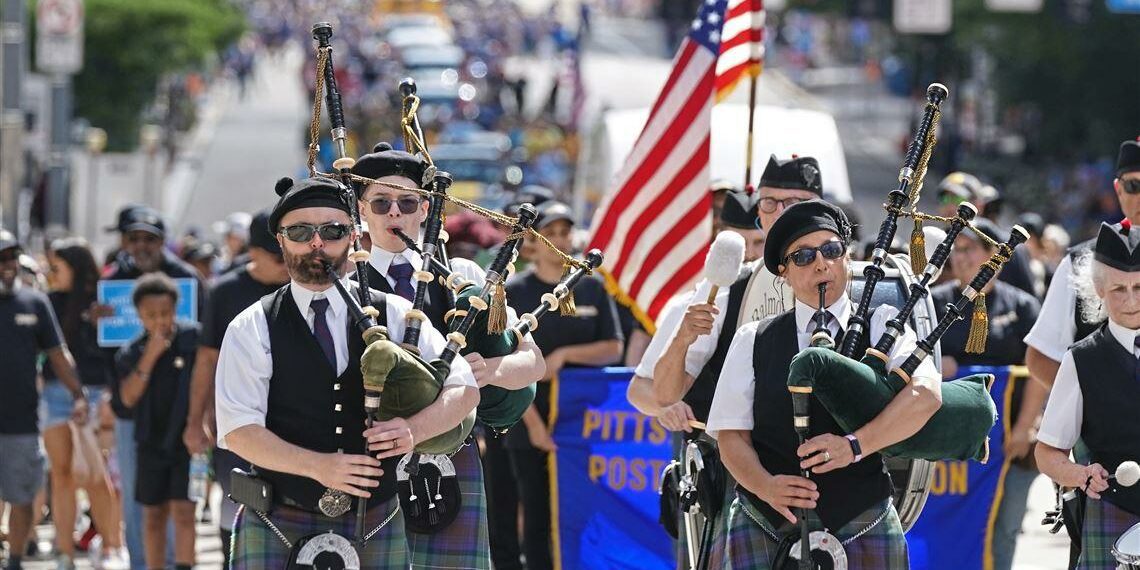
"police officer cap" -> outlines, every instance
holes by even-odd
[[[979,217],[970,222],[974,232],[968,236],[983,244],[988,248],[990,247],[984,240],[976,235],[978,233],[984,234],[985,236],[998,243],[1003,243],[1008,239],[1009,233],[1003,231],[992,221],[986,218]]]
[[[279,243],[275,237],[274,233],[270,230],[269,219],[271,213],[270,210],[262,210],[253,216],[249,229],[248,240],[249,247],[254,248],[258,248],[274,254],[280,255],[282,251]]]
[[[16,238],[14,234],[4,229],[0,229],[0,251],[2,251],[14,248],[22,251],[22,246]]]
[[[1131,247],[1126,233],[1119,227],[1102,222],[1094,250],[1094,259],[1116,269],[1127,272],[1135,272],[1140,271],[1140,247],[1136,248]]]
[[[394,150],[388,142],[380,142],[373,147],[373,152],[360,157],[351,170],[353,174],[369,178],[376,179],[387,176],[401,176],[411,179],[419,186],[423,183],[422,179],[427,165],[423,158],[418,155],[413,155],[404,151]]]
[[[764,265],[772,274],[779,274],[779,267],[782,263],[788,247],[799,238],[816,231],[825,230],[833,232],[846,244],[850,244],[851,228],[849,220],[840,208],[825,201],[813,199],[795,204],[785,209],[778,219],[767,230],[767,237],[764,248]]]
[[[1124,141],[1120,147],[1117,162],[1116,176],[1118,177],[1129,172],[1140,171],[1140,139]]]
[[[323,177],[306,178],[295,182],[292,178],[284,177],[276,181],[275,190],[280,197],[267,219],[267,227],[274,235],[278,232],[281,219],[285,214],[291,211],[304,208],[327,207],[338,209],[351,216],[351,210],[345,198],[346,188],[337,181]]]
[[[809,191],[821,196],[823,192],[819,165],[817,160],[812,157],[801,157],[794,155],[789,160],[779,160],[772,154],[760,180],[759,186],[786,189],[796,189]]]
[[[972,200],[979,196],[983,186],[980,180],[974,175],[964,172],[959,171],[950,173],[943,178],[939,184],[938,189],[939,193],[950,193],[964,200]]]
[[[742,229],[757,229],[759,225],[758,194],[751,195],[735,188],[728,191],[726,195],[724,205],[720,213],[720,221],[727,227]]]

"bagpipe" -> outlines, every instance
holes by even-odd
[[[934,354],[938,341],[952,323],[961,318],[970,301],[984,306],[983,288],[1012,256],[1014,248],[1029,238],[1024,229],[1015,226],[1007,242],[998,245],[979,231],[975,234],[998,248],[956,300],[947,306],[947,314],[928,335],[917,343],[917,348],[900,367],[887,371],[887,358],[916,304],[928,294],[928,286],[947,259],[955,237],[968,225],[975,212],[968,207],[960,208],[955,218],[947,219],[918,212],[917,202],[927,164],[934,144],[934,130],[940,115],[939,107],[949,93],[943,85],[933,83],[928,89],[924,115],[899,175],[899,188],[890,192],[885,208],[887,213],[876,240],[871,262],[864,267],[864,286],[857,310],[850,319],[840,353],[819,346],[806,349],[792,359],[788,380],[789,391],[813,395],[845,431],[852,432],[872,421],[910,381],[920,363]],[[941,385],[942,406],[918,433],[880,451],[884,456],[926,460],[965,459],[987,460],[988,454],[988,434],[998,415],[988,390],[993,378],[989,375],[974,375]],[[853,354],[866,331],[875,285],[884,277],[883,263],[895,235],[900,215],[914,218],[917,231],[912,235],[912,266],[922,266],[922,277],[911,286],[907,302],[887,327],[885,334],[856,362]],[[930,261],[924,260],[920,221],[935,220],[950,223],[950,229]],[[975,317],[970,337],[984,335],[985,321]]]
[[[452,176],[436,167],[428,150],[417,114],[420,104],[413,79],[401,81],[402,109],[401,126],[405,147],[428,164],[416,188],[373,180],[350,172],[355,162],[345,151],[347,133],[332,61],[332,25],[324,22],[313,26],[313,36],[317,43],[316,91],[313,104],[308,159],[309,174],[339,181],[359,236],[361,232],[357,189],[377,184],[420,194],[430,201],[422,243],[415,248],[424,264],[412,275],[416,286],[403,337],[398,343],[389,338],[386,328],[376,325],[377,310],[372,305],[367,281],[369,252],[363,251],[358,238],[350,255],[360,287],[357,299],[336,280],[338,291],[350,298],[353,317],[367,344],[360,363],[365,385],[365,407],[369,422],[412,417],[438,399],[455,357],[476,351],[487,358],[511,354],[545,311],[543,307],[525,315],[512,330],[505,327],[505,283],[524,235],[534,236],[547,247],[558,250],[530,227],[537,213],[532,205],[522,205],[517,217],[506,216],[448,195]],[[515,424],[534,399],[534,386],[514,391],[491,385],[481,388],[481,404],[458,424],[441,434],[415,444],[414,451],[403,458],[396,469],[400,500],[408,530],[424,533],[435,532],[450,523],[458,512],[460,495],[453,465],[448,457],[466,445],[478,414],[498,434]],[[447,235],[443,228],[443,210],[448,201],[513,229],[486,272],[485,286],[478,287],[451,270],[445,247]],[[449,293],[447,344],[440,357],[429,362],[419,355],[418,344],[423,325],[428,319],[424,311],[428,284],[439,275]],[[576,269],[548,295],[564,306],[571,297],[574,285],[602,262],[601,252],[591,251],[583,262],[559,252],[568,266]],[[335,155],[334,174],[318,172],[315,165],[318,148],[322,93],[328,113]],[[357,502],[358,541],[363,542],[364,500]],[[407,236],[399,236],[412,247],[417,244]],[[332,276],[338,268],[327,267]]]

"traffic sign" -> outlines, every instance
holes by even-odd
[[[36,14],[37,35],[36,50],[36,67],[44,73],[73,74],[81,70],[83,62],[83,50],[84,8],[82,0],[38,0]]]
[[[893,16],[894,26],[898,32],[906,34],[932,34],[937,35],[949,33],[952,25],[952,5],[951,0],[895,0]]]

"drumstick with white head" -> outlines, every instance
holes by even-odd
[[[1135,461],[1126,461],[1119,464],[1114,474],[1110,475],[1108,479],[1115,479],[1120,486],[1125,487],[1131,487],[1140,481],[1140,465]]]
[[[738,277],[744,260],[745,250],[745,241],[741,235],[732,231],[723,231],[717,235],[706,256],[704,275],[711,285],[707,300],[708,305],[714,303],[716,295],[722,287],[726,288],[731,287]]]

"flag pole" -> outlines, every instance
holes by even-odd
[[[748,116],[748,122],[746,144],[745,171],[743,190],[747,192],[751,183],[753,155],[753,145],[755,114],[757,93],[758,73],[750,73]]]

